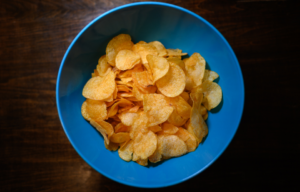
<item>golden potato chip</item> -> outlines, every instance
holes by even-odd
[[[118,110],[118,112],[119,114],[125,112],[129,112],[129,110],[133,107],[129,105],[130,106],[128,106],[121,108],[121,106]]]
[[[130,88],[126,85],[117,85],[117,87],[118,91],[129,92],[133,91],[130,89],[132,88]]]
[[[158,149],[159,148],[157,148],[154,153],[150,156],[148,157],[150,158],[148,158],[150,162],[155,163],[156,163],[162,160],[162,155]],[[159,136],[158,137],[159,139]]]
[[[87,106],[87,101],[84,101],[82,105],[81,110],[82,115],[84,118],[85,119],[89,121],[91,120],[91,118],[87,112],[86,108]]]
[[[162,56],[162,57],[167,55],[167,51],[163,44],[161,42],[157,41],[154,41],[149,43],[150,45],[154,45],[156,48],[158,52],[158,56]]]
[[[210,110],[218,106],[222,99],[222,92],[221,88],[217,83],[209,81],[205,81],[202,85],[201,87],[204,95],[203,104],[207,110]]]
[[[206,114],[207,113],[207,109],[203,106],[201,104],[200,110],[199,111],[202,116]]]
[[[131,161],[133,152],[133,140],[128,140],[128,141],[122,144],[121,145],[118,151],[118,153],[121,159],[125,160],[126,161]]]
[[[132,92],[128,93],[118,93],[118,97],[120,98],[127,97],[133,97],[134,96]]]
[[[155,133],[163,130],[162,129],[160,126],[156,125],[155,126],[149,127],[148,128],[149,130]]]
[[[141,159],[146,159],[151,155],[153,154],[156,149],[157,145],[157,136],[151,131],[149,131],[146,133],[139,132],[137,135],[134,139],[134,145],[133,143],[134,153]]]
[[[169,106],[169,103],[164,95],[158,94],[146,94],[145,93],[143,103],[145,113],[146,112],[149,119],[148,123],[148,127],[154,126],[162,123],[166,121],[173,111],[173,107]]]
[[[124,107],[127,106],[131,106],[135,105],[130,101],[126,99],[122,98],[121,99],[112,105],[108,110],[107,114],[107,118],[114,116],[118,111],[118,106]]]
[[[180,95],[187,103],[188,101],[190,97],[189,98],[189,93],[187,92],[182,92]]]
[[[204,77],[205,68],[206,62],[202,56],[198,53],[193,53],[191,57],[186,60],[185,63],[186,75],[189,76],[192,82],[194,88],[195,87],[201,85],[203,77]]]
[[[137,112],[139,110],[140,106],[135,106],[131,108],[127,111],[130,112]]]
[[[138,114],[136,113],[125,112],[118,115],[118,116],[123,124],[127,126],[131,126],[134,122],[137,117],[138,119]]]
[[[203,115],[202,116],[205,121],[208,117],[208,113],[207,113]]]
[[[104,101],[100,101],[88,99],[86,101],[87,105],[86,106],[86,111],[91,119],[98,120],[104,120],[106,118],[107,114],[106,105]]]
[[[116,67],[121,70],[125,70],[132,69],[133,67],[141,62],[141,58],[139,54],[134,52],[130,50],[120,50],[116,56],[115,63],[116,63]]]
[[[136,44],[132,47],[132,50],[137,53],[141,56],[142,63],[146,68],[149,72],[151,72],[149,67],[148,62],[146,58],[146,56],[150,54],[151,55],[158,55],[158,51],[154,45],[146,43],[142,43],[140,42]]]
[[[114,134],[114,130],[111,124],[105,121],[97,121],[91,120],[90,122],[92,126],[94,126],[102,135],[107,145],[109,145],[109,137]]]
[[[115,151],[118,150],[119,146],[119,143],[108,142],[110,143],[108,144],[104,141],[105,148],[111,151]]]
[[[133,72],[132,76],[133,80],[134,83],[139,86],[143,88],[146,88],[154,85],[151,74],[147,71],[142,71],[144,72]]]
[[[146,94],[156,93],[157,89],[157,87],[155,86],[150,86],[146,88],[144,88],[138,85],[136,85],[137,87],[141,92],[141,93]]]
[[[115,81],[117,85],[125,85],[129,87],[133,87],[133,82],[129,81],[131,82],[126,82],[115,80],[117,81]]]
[[[190,152],[194,151],[197,147],[198,146],[196,138],[190,133],[185,129],[181,128],[179,128],[179,129],[176,133],[177,136],[186,143],[188,152]]]
[[[176,96],[178,97],[169,98],[170,104],[175,107],[176,110],[179,115],[184,118],[189,118],[191,113],[191,106],[180,96]]]
[[[146,166],[148,165],[148,158],[146,159],[139,159],[136,161],[139,165]]]
[[[140,159],[140,157],[136,155],[137,154],[133,152],[132,159],[132,161],[136,161]]]
[[[133,139],[134,139],[138,132],[139,133],[143,128],[144,130],[147,126],[148,121],[148,117],[147,115],[144,111],[140,111],[140,112],[134,114],[137,114],[137,116],[134,120],[133,118],[133,123],[131,125],[130,134],[130,138]]]
[[[139,90],[135,84],[133,86],[132,92],[134,96],[138,101],[142,101],[143,100],[143,96],[144,94]]]
[[[169,70],[169,65],[168,61],[164,58],[160,56],[152,55],[147,55],[146,58],[152,74],[153,80],[152,78],[153,83],[154,83],[159,79],[166,75]]]
[[[209,70],[205,70],[204,76],[202,82],[209,81],[213,81],[219,77],[219,76],[216,72]]]
[[[132,73],[134,69],[129,70],[123,71],[122,71],[115,77],[120,78],[125,78],[132,77]]]
[[[184,118],[178,114],[176,109],[174,107],[174,109],[171,115],[169,116],[168,121],[170,123],[174,125],[179,127],[180,126],[184,125],[188,119],[189,118]]]
[[[130,140],[129,133],[127,132],[118,132],[120,133],[115,133],[110,137],[110,141],[114,143],[122,143],[128,141],[126,140]]]
[[[186,73],[188,72],[184,73],[186,74],[185,78],[186,76],[185,81],[186,79],[185,84],[185,89],[189,91],[191,91],[193,89],[194,85],[194,84],[191,77]]]
[[[98,71],[94,69],[94,73],[92,73],[92,77],[94,77],[99,76],[99,75]]]
[[[130,131],[130,127],[129,126],[125,126],[123,123],[119,123],[114,127],[114,131],[115,133],[122,132],[129,132]]]
[[[188,54],[186,53],[182,53],[182,50],[178,49],[167,49],[167,55],[170,56],[183,56]]]
[[[168,60],[167,61],[170,63],[171,63],[178,65],[184,72],[185,70],[185,63],[180,59],[176,57],[170,57],[166,59]]]
[[[191,114],[190,121],[188,124],[187,130],[195,136],[199,144],[200,142],[201,144],[202,139],[207,135],[208,131],[207,125],[203,119],[202,115],[200,114],[201,104],[203,99],[203,95],[201,92],[201,87],[197,87],[193,89],[190,95],[190,96],[193,101],[192,111]]]
[[[157,87],[162,94],[169,97],[175,97],[181,94],[183,91],[185,87],[185,75],[182,69],[178,66],[172,63],[170,63],[170,67],[168,73],[156,82]]]
[[[103,77],[97,76],[90,79],[85,85],[82,93],[85,98],[88,98],[94,100],[102,100],[106,99],[112,95],[114,91],[116,86],[115,79],[115,74],[110,70],[107,74],[107,75]]]
[[[98,65],[96,66],[98,75],[102,77],[105,76],[108,71],[109,67],[110,69],[111,67],[107,62],[106,55],[104,55],[100,57],[98,61]]]
[[[114,100],[110,102],[106,102],[106,106],[109,107],[113,105],[115,103],[121,99],[117,99],[115,100]]]
[[[135,102],[140,101],[134,97],[127,97],[126,99],[130,100],[131,101]]]
[[[115,66],[115,61],[116,55],[117,55],[119,51],[124,50],[131,50],[133,46],[133,44],[131,40],[131,37],[127,34],[121,34],[117,36],[110,40],[106,48],[106,55],[107,61],[110,65]]]
[[[178,131],[178,127],[175,126],[169,123],[166,122],[162,124],[162,130],[164,134],[174,134]]]
[[[157,138],[157,147],[160,153],[161,155],[162,153],[163,158],[176,157],[180,156],[188,152],[187,150],[187,146],[184,141],[181,140],[178,136],[174,135],[159,135]]]

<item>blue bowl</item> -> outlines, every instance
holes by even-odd
[[[66,52],[60,66],[57,79],[56,96],[58,113],[64,130],[73,147],[88,164],[104,176],[121,183],[132,186],[149,188],[164,187],[180,183],[200,173],[214,162],[224,151],[229,144],[236,132],[241,119],[244,103],[244,86],[241,70],[235,54],[226,40],[213,26],[201,17],[190,11],[174,5],[155,2],[144,2],[125,5],[111,10],[101,15],[86,26],[73,41]],[[120,33],[130,34],[134,43],[142,40],[147,42],[158,40],[164,44],[166,48],[179,48],[190,55],[195,52],[199,52],[206,60],[209,68],[221,75],[218,82],[223,91],[223,99],[218,109],[209,112],[209,116],[207,120],[209,131],[207,138],[195,151],[180,157],[174,158],[146,167],[141,166],[134,162],[125,162],[118,156],[118,152],[112,152],[105,149],[103,138],[81,115],[81,106],[85,99],[82,95],[83,87],[90,77],[93,70],[96,66],[99,57],[105,54],[105,49],[109,40]]]

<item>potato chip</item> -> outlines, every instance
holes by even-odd
[[[107,74],[107,75],[103,77],[97,76],[90,79],[85,85],[82,93],[85,98],[88,98],[94,100],[102,100],[106,99],[112,95],[114,91],[116,86],[115,79],[115,74],[110,70]]]
[[[202,85],[201,87],[204,95],[203,104],[207,110],[210,110],[218,106],[222,99],[222,92],[221,88],[217,83],[209,81],[205,81]]]
[[[139,132],[137,135],[134,139],[134,145],[133,143],[134,153],[141,159],[146,159],[151,155],[153,154],[156,149],[157,145],[157,136],[151,131],[149,131],[146,133]]]
[[[118,115],[118,116],[123,124],[127,126],[131,126],[134,122],[137,117],[138,119],[138,114],[136,113],[125,112]]]
[[[132,92],[128,93],[118,93],[118,97],[120,98],[129,97],[133,97],[134,96]]]
[[[148,121],[148,117],[146,113],[144,111],[140,111],[140,112],[134,114],[137,114],[137,117],[133,119],[133,123],[131,125],[130,134],[130,138],[133,139],[134,139],[138,132],[139,133],[143,128],[144,130],[147,126]]]
[[[132,159],[132,161],[136,161],[140,159],[140,157],[136,155],[137,154],[133,152]]]
[[[130,106],[128,106],[121,108],[121,106],[118,110],[118,113],[128,112],[132,107],[133,106],[128,105]]]
[[[170,67],[168,73],[157,81],[156,84],[157,87],[161,92],[163,94],[166,96],[171,97],[175,97],[181,94],[183,91],[185,87],[185,76],[184,72],[179,66],[172,63],[170,63]]]
[[[130,88],[126,85],[117,85],[117,87],[118,91],[129,92],[133,91],[130,89],[132,88]]]
[[[207,113],[203,115],[202,116],[205,121],[208,117],[208,113]]]
[[[146,166],[148,165],[148,158],[144,159],[139,159],[136,161],[139,165]]]
[[[91,120],[91,118],[87,112],[86,108],[87,106],[87,101],[84,101],[81,108],[81,113],[84,118],[85,119],[89,121]]]
[[[169,98],[169,101],[171,105],[175,107],[175,109],[180,116],[184,118],[189,118],[191,113],[191,106],[180,96],[176,96],[178,97]]]
[[[130,112],[137,112],[139,110],[140,106],[135,106],[131,108],[127,111]]]
[[[92,77],[94,77],[99,76],[99,75],[98,71],[94,69],[94,73],[92,73]]]
[[[152,77],[150,73],[151,72],[145,71],[141,72],[135,72],[132,74],[133,82],[137,85],[143,88],[146,88],[154,85],[153,80],[152,82]]]
[[[105,76],[108,71],[109,67],[110,69],[111,67],[107,62],[106,55],[104,55],[100,57],[98,61],[98,65],[96,66],[98,75],[102,77]]]
[[[149,130],[155,133],[163,130],[162,129],[160,126],[156,125],[155,126],[149,127],[148,128]]]
[[[166,122],[162,124],[162,132],[165,134],[174,134],[178,131],[178,127],[175,126],[169,123]]]
[[[188,54],[186,53],[182,53],[182,50],[178,49],[167,49],[167,55],[170,56],[183,56]]]
[[[209,70],[205,70],[204,76],[202,82],[209,81],[213,81],[219,77],[219,76],[216,72]]]
[[[110,137],[110,141],[114,143],[122,143],[128,141],[126,140],[130,140],[129,133],[125,132],[118,132],[120,133],[115,133]]]
[[[206,62],[202,56],[198,53],[193,53],[191,57],[186,60],[185,63],[186,75],[191,79],[193,86],[193,88],[197,86],[201,85],[203,77],[204,77],[205,68]]]
[[[152,74],[153,79],[152,79],[154,84],[158,79],[159,79],[166,75],[169,70],[169,65],[168,60],[160,56],[152,55],[147,55],[146,58]]]
[[[183,92],[179,95],[187,102],[188,101],[190,97],[189,98],[189,93],[187,92]]]
[[[158,52],[158,56],[162,56],[163,57],[167,55],[167,51],[163,44],[161,42],[157,41],[154,41],[149,43],[150,45],[154,45],[156,48]]]
[[[157,147],[160,153],[161,155],[162,153],[163,158],[176,157],[180,156],[188,152],[187,150],[187,146],[184,141],[181,140],[178,136],[174,135],[159,135],[157,138]]]
[[[186,143],[188,152],[190,152],[194,151],[197,147],[198,146],[196,138],[190,133],[185,129],[181,128],[180,127],[176,133],[176,137],[177,136]]]
[[[114,130],[111,124],[105,121],[97,121],[91,120],[90,122],[92,126],[94,126],[102,135],[107,145],[109,145],[109,137],[114,134]]]
[[[130,131],[130,127],[129,126],[125,126],[123,123],[119,123],[114,127],[114,131],[115,133],[122,132],[129,132]]]
[[[132,69],[133,67],[141,62],[141,58],[139,54],[134,52],[131,50],[120,50],[116,56],[115,63],[116,63],[116,67],[121,70],[125,70]]]
[[[156,47],[154,45],[146,43],[142,43],[140,42],[136,44],[132,47],[132,50],[137,53],[141,56],[142,63],[146,68],[149,72],[151,72],[149,67],[148,62],[146,58],[146,56],[150,54],[151,55],[158,55],[158,51]]]
[[[157,148],[154,153],[150,156],[148,157],[150,158],[148,158],[150,162],[155,163],[156,163],[162,160],[162,155],[158,149],[159,148]],[[159,139],[159,136],[158,137]]]
[[[117,36],[110,40],[106,48],[106,55],[107,61],[110,65],[115,66],[115,61],[116,55],[117,55],[119,51],[124,50],[131,50],[133,46],[133,44],[131,40],[131,37],[127,34],[121,34]]]
[[[157,125],[162,123],[166,121],[173,111],[173,107],[169,106],[169,102],[168,102],[166,97],[160,94],[146,94],[145,93],[143,103],[145,113],[146,112],[149,119],[148,124],[149,127]]]
[[[134,104],[130,101],[126,99],[123,98],[121,99],[112,105],[108,110],[107,114],[107,118],[114,116],[117,112],[118,110],[118,106],[124,107],[125,106],[133,106]]]
[[[98,120],[104,120],[106,118],[107,114],[106,105],[104,101],[100,101],[88,99],[86,101],[87,105],[86,106],[86,111],[91,119]]]
[[[201,87],[197,87],[193,89],[190,95],[190,96],[193,101],[192,111],[191,114],[190,121],[188,124],[187,130],[195,136],[199,144],[200,142],[201,144],[202,139],[207,135],[208,131],[207,125],[203,119],[202,115],[200,113],[201,104],[203,99],[203,95],[201,92]]]
[[[130,161],[132,159],[133,149],[133,140],[128,140],[128,141],[122,144],[121,145],[118,151],[118,153],[121,159],[125,160],[126,161]]]
[[[111,151],[115,151],[118,150],[119,146],[119,143],[108,142],[110,143],[108,144],[104,141],[105,148]]]
[[[186,76],[185,81],[186,79],[185,84],[185,89],[189,91],[191,91],[193,89],[194,85],[194,84],[191,77],[189,76],[188,76],[187,72],[184,74],[186,74],[185,78]]]
[[[176,57],[170,57],[166,59],[168,60],[167,61],[170,63],[171,63],[178,65],[184,72],[185,70],[185,63],[180,59]]]
[[[174,109],[171,115],[169,116],[168,121],[170,123],[174,125],[179,127],[180,126],[184,125],[188,119],[189,118],[184,118],[178,114],[177,110]]]

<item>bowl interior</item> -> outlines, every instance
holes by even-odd
[[[73,146],[85,161],[102,174],[114,180],[128,185],[140,187],[160,187],[172,185],[183,181],[199,173],[216,160],[229,144],[237,129],[242,115],[244,99],[244,88],[242,74],[237,60],[230,46],[219,32],[206,21],[197,15],[180,7],[162,3],[136,3],[117,8],[102,15],[90,23],[87,27],[83,29],[70,46],[62,62],[57,81],[57,105],[60,118],[65,132]],[[105,49],[109,40],[120,33],[127,33],[131,36],[134,43],[142,40],[148,42],[157,40],[163,43],[166,48],[179,48],[190,55],[195,52],[199,52],[207,61],[207,68],[217,72],[220,76],[218,82],[223,91],[223,100],[218,108],[209,113],[207,122],[209,131],[207,138],[196,150],[181,157],[169,159],[157,164],[151,164],[147,167],[141,166],[134,162],[126,162],[119,158],[118,152],[112,152],[105,149],[103,137],[81,116],[81,106],[85,99],[82,95],[83,87],[90,77],[97,64],[99,57],[105,54]]]

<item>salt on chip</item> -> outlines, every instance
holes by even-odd
[[[121,159],[125,160],[126,161],[131,161],[133,152],[133,140],[128,140],[128,141],[122,144],[121,145],[118,151],[118,153]]]
[[[131,50],[133,46],[133,42],[131,41],[131,37],[127,34],[121,34],[117,36],[110,40],[106,48],[106,55],[107,61],[110,65],[115,66],[115,61],[116,55],[117,55],[119,51],[124,50]]]
[[[168,60],[160,56],[152,55],[147,55],[146,58],[152,74],[153,80],[152,78],[153,82],[154,83],[161,78],[166,75],[169,70],[169,65]]]
[[[209,81],[205,81],[202,85],[201,87],[203,92],[204,96],[203,104],[207,110],[210,110],[218,106],[222,99],[222,92],[221,88],[217,83]]]
[[[173,107],[169,106],[169,103],[167,99],[164,95],[158,94],[146,94],[145,93],[143,103],[145,113],[146,112],[149,119],[148,123],[148,127],[154,126],[162,123],[166,121],[173,111]]]
[[[206,61],[205,60],[199,53],[193,53],[190,58],[188,58],[185,62],[186,75],[191,79],[193,86],[193,88],[197,86],[201,85],[203,77],[204,77]]]
[[[149,43],[150,45],[154,45],[156,48],[158,52],[158,56],[166,56],[167,55],[167,51],[163,44],[161,42],[157,41],[154,41]]]
[[[106,55],[104,55],[100,57],[98,61],[97,70],[98,75],[102,77],[105,76],[108,71],[109,67],[110,69],[111,67],[107,62]]]
[[[112,134],[113,136],[114,130],[111,124],[105,121],[97,121],[91,120],[90,122],[92,126],[93,126],[101,133],[104,138],[105,141],[108,146],[109,144],[109,138]]]
[[[146,56],[150,54],[151,55],[158,55],[158,51],[156,47],[154,45],[146,43],[142,43],[140,42],[136,44],[132,47],[132,50],[137,53],[141,56],[142,63],[146,68],[149,72],[151,72],[149,67],[148,62],[146,58]]]
[[[85,85],[82,93],[85,98],[87,98],[95,100],[103,100],[108,98],[112,95],[114,91],[116,86],[115,79],[115,74],[111,70],[103,77],[97,76],[90,79]]]
[[[133,67],[141,62],[141,58],[139,54],[134,52],[131,50],[120,50],[116,56],[115,63],[116,63],[116,67],[121,70],[125,70],[132,69]]]
[[[129,133],[127,132],[118,132],[120,133],[115,133],[110,137],[110,141],[114,143],[122,143],[128,141],[126,140],[130,140]]]
[[[106,105],[104,101],[101,101],[88,99],[86,101],[87,105],[86,106],[86,111],[91,119],[98,120],[104,120],[106,118],[107,114]]]
[[[157,145],[157,136],[151,131],[149,131],[145,133],[139,132],[135,138],[134,139],[134,143],[133,145],[134,149],[134,153],[141,159],[146,159],[153,154],[156,149]]]
[[[184,72],[178,65],[171,63],[170,64],[170,65],[168,73],[157,81],[156,83],[157,87],[161,93],[168,97],[175,97],[181,94],[183,91],[185,87],[185,76]]]
[[[219,76],[216,72],[209,70],[205,70],[204,77],[203,76],[203,81],[201,82],[209,81],[213,81],[219,77]]]

